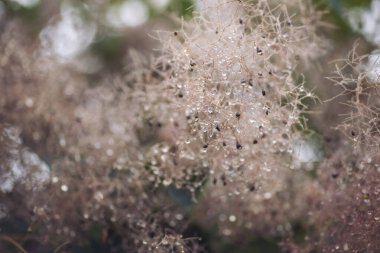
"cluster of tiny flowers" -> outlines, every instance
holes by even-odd
[[[180,236],[186,216],[181,210],[176,209],[166,195],[161,192],[153,191],[151,183],[145,175],[142,142],[135,130],[139,120],[135,115],[139,107],[134,107],[134,103],[128,95],[131,88],[127,86],[122,74],[116,75],[106,75],[98,81],[90,80],[38,54],[38,49],[30,53],[32,43],[18,21],[8,21],[1,35],[0,78],[6,82],[1,84],[0,111],[1,118],[0,131],[0,181],[1,185],[0,194],[6,207],[2,212],[2,217],[20,216],[29,226],[24,232],[33,233],[40,239],[37,235],[49,235],[48,246],[55,248],[67,241],[71,242],[63,246],[69,248],[73,244],[85,247],[92,240],[97,240],[110,250],[130,252],[200,252],[197,239],[188,239]],[[95,237],[88,236],[89,231],[97,231]],[[164,204],[164,209],[157,211]]]
[[[338,190],[347,186],[346,195],[354,196],[364,203],[371,213],[366,219],[376,220],[379,216],[373,204],[378,196],[378,181],[374,180],[360,194],[355,187],[374,174],[367,173],[344,182],[360,166],[367,168],[375,164],[377,148],[367,149],[372,153],[359,161],[360,165],[338,165],[353,168],[338,179],[338,187],[329,181],[338,177],[331,162],[334,157],[321,166],[325,177],[317,175],[320,182],[294,164],[295,145],[301,140],[306,126],[303,116],[308,109],[304,101],[315,96],[304,87],[302,72],[325,51],[325,41],[316,32],[319,27],[320,13],[312,8],[307,1],[291,1],[288,7],[284,4],[274,5],[265,0],[252,1],[210,0],[199,2],[199,13],[190,21],[183,22],[180,29],[170,32],[158,32],[157,37],[161,44],[160,56],[150,61],[132,51],[129,55],[127,73],[102,73],[101,78],[81,75],[32,50],[28,39],[17,22],[8,22],[0,37],[0,78],[13,85],[2,85],[2,92],[6,95],[0,97],[0,120],[11,124],[0,128],[0,170],[10,172],[0,179],[0,183],[8,182],[20,196],[23,207],[9,205],[7,212],[23,210],[30,223],[29,231],[38,231],[66,241],[84,240],[78,244],[94,239],[102,242],[115,251],[138,252],[202,252],[197,239],[182,236],[189,218],[185,211],[173,204],[175,198],[168,197],[168,192],[184,188],[192,193],[198,204],[194,210],[195,221],[204,228],[215,227],[221,235],[228,237],[243,235],[247,230],[263,237],[290,235],[294,229],[292,221],[305,220],[313,224],[322,223],[324,216],[307,204],[331,203],[340,199]],[[360,74],[352,79],[346,78],[340,71],[336,82],[355,95],[352,101],[355,111],[343,127],[355,141],[361,140],[373,147],[378,145],[378,82],[368,79],[368,71],[363,74],[360,69],[366,66],[362,58],[355,58]],[[322,234],[340,227],[327,228],[316,236],[330,252],[337,244],[330,245]],[[88,232],[100,230],[98,238],[88,238]],[[20,168],[33,174],[19,177]],[[326,185],[338,193],[334,195],[323,189]],[[332,212],[339,205],[324,205]],[[336,250],[354,247],[343,243]],[[344,214],[343,223],[349,220],[349,214]],[[344,158],[355,153],[350,148]],[[203,191],[201,198],[197,199],[199,189]],[[8,194],[1,188],[0,197]],[[360,203],[345,211],[351,212]],[[37,183],[37,175],[44,177]],[[367,196],[369,191],[377,194]]]
[[[198,15],[190,22],[183,23],[182,28],[172,32],[158,32],[158,37],[162,44],[162,56],[155,62],[157,81],[144,86],[145,95],[141,100],[141,116],[146,118],[152,130],[158,126],[159,139],[150,143],[148,151],[145,155],[146,167],[152,174],[152,180],[167,185],[173,184],[179,187],[186,187],[195,192],[205,184],[209,186],[208,194],[211,200],[227,208],[232,198],[243,199],[243,205],[249,204],[248,212],[256,215],[265,211],[265,206],[258,203],[267,201],[286,188],[294,166],[292,161],[294,142],[302,137],[303,122],[301,114],[308,110],[302,103],[302,99],[314,97],[303,86],[298,67],[312,58],[317,58],[324,50],[324,44],[314,32],[316,28],[307,23],[302,23],[305,8],[291,9],[295,14],[293,18],[289,15],[285,5],[280,5],[275,8],[266,1],[243,3],[239,1],[205,1]],[[291,213],[290,206],[286,209]]]
[[[364,250],[368,252],[376,252],[380,251],[380,245],[376,238],[379,232],[380,211],[380,180],[379,133],[379,71],[378,55],[359,55],[358,50],[358,44],[355,44],[347,59],[337,64],[335,74],[331,79],[335,85],[341,87],[342,93],[337,96],[346,96],[345,110],[347,113],[343,115],[344,121],[337,127],[345,134],[341,146],[331,156],[321,164],[318,179],[323,193],[312,210],[314,217],[313,223],[320,225],[312,241],[318,241],[317,249],[321,252],[360,252]]]
[[[380,131],[379,127],[380,103],[379,93],[380,89],[380,58],[379,54],[359,55],[357,51],[358,44],[355,44],[347,59],[340,64],[337,64],[335,74],[331,79],[334,83],[342,88],[342,95],[350,96],[347,102],[349,109],[346,115],[346,120],[339,126],[349,138],[353,140],[357,148],[367,153],[370,149],[375,157],[378,152],[380,143]]]

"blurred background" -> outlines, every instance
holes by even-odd
[[[0,0],[0,33],[2,33],[7,22],[18,22],[38,50],[52,60],[69,68],[87,77],[97,77],[104,73],[121,72],[129,64],[128,51],[132,49],[146,56],[156,55],[160,44],[154,39],[156,30],[173,30],[178,26],[180,18],[191,19],[198,8],[199,4],[196,0],[84,0],[59,1],[55,0]],[[329,36],[333,50],[325,57],[328,59],[344,58],[358,38],[362,42],[360,51],[373,55],[369,59],[376,62],[380,56],[380,52],[376,50],[380,43],[380,0],[320,0],[314,1],[318,8],[328,10],[325,16],[325,21],[335,27],[325,31]],[[194,230],[205,239],[205,245],[219,244],[211,247],[217,252],[253,253],[258,252],[280,252],[275,240],[271,241],[259,238],[253,238],[251,242],[245,242],[239,245],[229,244],[229,240],[219,241],[219,237],[210,230],[205,232],[194,224],[189,226],[188,234],[194,234]],[[297,147],[298,157],[301,162],[318,160],[321,152],[317,139],[313,135]],[[187,193],[181,192],[174,189],[169,189],[169,194],[179,206],[187,208],[190,198]],[[1,226],[2,232],[24,230],[24,226],[15,222],[4,221]],[[324,82],[322,76],[306,75],[308,88],[314,88],[316,83]],[[331,97],[328,87],[321,86],[315,91],[320,97],[326,99]],[[96,246],[87,249],[81,248],[72,252],[105,252],[103,247],[96,250]],[[30,252],[52,252],[40,246],[30,246]],[[295,238],[302,238],[305,232],[296,226]],[[321,120],[317,117],[310,121],[319,126],[323,125],[314,122]],[[313,129],[317,132],[324,131],[320,129]]]
[[[0,5],[0,23],[4,24],[6,19],[15,18],[20,19],[26,30],[39,42],[44,53],[54,58],[59,62],[70,65],[78,71],[87,74],[93,74],[106,70],[122,67],[128,59],[124,59],[128,49],[133,48],[145,54],[152,54],[154,49],[158,47],[153,37],[156,30],[172,30],[176,18],[190,19],[199,6],[198,0],[104,0],[82,1],[77,0],[65,1],[30,0],[1,0]],[[376,0],[315,0],[316,5],[329,10],[329,13],[325,16],[326,22],[330,22],[337,27],[334,31],[336,42],[344,41],[348,38],[356,38],[360,36],[371,44],[376,45],[380,43],[380,1]]]

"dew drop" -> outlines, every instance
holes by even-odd
[[[237,220],[236,216],[232,215],[230,215],[228,219],[229,219],[229,221],[233,223],[234,222]]]
[[[27,99],[26,97],[25,104],[28,108],[29,108],[33,107],[34,103],[34,100],[33,99],[28,97]]]
[[[100,202],[101,201],[105,198],[104,197],[102,193],[98,191],[98,192],[95,193],[94,198],[98,201]]]
[[[67,185],[63,185],[62,184],[61,189],[63,192],[67,192],[68,190],[68,186]]]
[[[223,233],[225,236],[230,236],[232,233],[230,229],[225,229],[224,228]]]
[[[264,193],[264,198],[266,199],[270,199],[272,196],[272,194],[268,192]]]
[[[113,156],[114,153],[112,149],[107,149],[106,152],[107,156]]]
[[[170,179],[164,179],[162,183],[163,183],[164,186],[169,186],[172,182],[172,180]]]

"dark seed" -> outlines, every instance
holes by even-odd
[[[226,184],[227,184],[225,175],[223,174],[221,177],[221,181],[222,181],[224,186],[226,186]]]

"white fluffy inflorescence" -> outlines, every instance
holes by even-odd
[[[339,127],[346,135],[352,139],[358,151],[363,151],[366,156],[378,157],[380,138],[379,119],[380,111],[379,107],[380,103],[379,95],[380,87],[380,57],[377,50],[368,55],[359,55],[357,51],[358,43],[356,43],[346,60],[336,65],[335,75],[330,78],[334,83],[342,88],[342,93],[339,95],[345,95],[349,97],[348,101],[345,103],[349,108],[348,112],[344,115],[345,119]]]
[[[272,6],[266,1],[249,2],[237,1],[205,1],[199,4],[200,13],[190,22],[183,24],[181,29],[173,33],[159,32],[158,36],[163,46],[163,55],[159,60],[157,74],[163,80],[158,84],[146,86],[143,113],[152,117],[162,124],[161,141],[152,146],[150,154],[146,156],[147,162],[154,175],[165,184],[173,183],[197,188],[208,178],[215,183],[221,182],[222,185],[234,183],[234,190],[237,194],[250,191],[248,186],[258,182],[263,192],[279,190],[281,174],[286,174],[291,166],[292,148],[295,138],[299,137],[303,124],[301,114],[308,108],[301,102],[305,98],[314,96],[303,88],[302,79],[297,73],[298,66],[306,63],[320,55],[323,50],[324,41],[315,34],[315,24],[310,23],[316,13],[308,12],[304,2],[301,9],[292,9],[294,16],[290,15],[285,5]],[[274,181],[272,175],[278,175]]]

